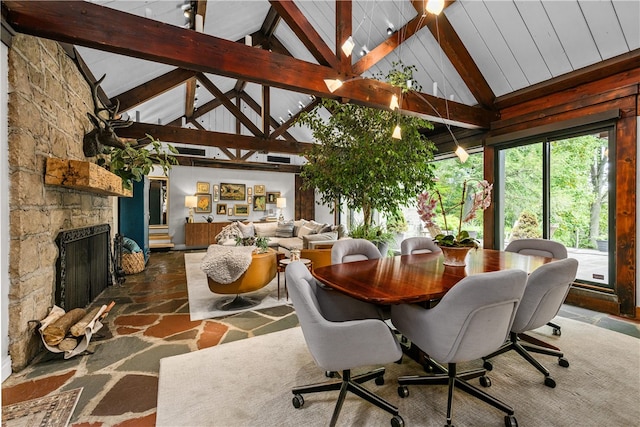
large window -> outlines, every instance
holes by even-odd
[[[612,208],[609,191],[610,183],[613,178],[608,155],[613,145],[613,128],[605,128],[567,135],[560,135],[505,148],[498,150],[499,169],[497,239],[502,248],[512,240],[522,238],[549,238],[560,242],[567,246],[570,256],[580,260],[577,281],[612,288],[612,255],[609,234],[613,235],[613,224],[610,213]]]

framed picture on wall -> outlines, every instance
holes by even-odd
[[[215,184],[213,187],[213,201],[215,202],[219,201],[220,193],[218,184]]]
[[[265,211],[266,209],[266,196],[262,195],[257,195],[253,196],[253,210],[256,211]]]
[[[258,196],[266,194],[265,185],[255,185],[254,188],[254,195]]]
[[[212,213],[211,194],[197,194],[197,203],[195,209],[195,213]]]
[[[207,182],[197,182],[196,194],[197,193],[206,193],[206,194],[210,193],[210,184]]]
[[[251,204],[252,202],[252,188],[250,185],[247,189],[247,204]]]
[[[277,198],[279,198],[281,193],[279,192],[267,192],[267,204],[276,204]]]
[[[246,196],[246,188],[245,184],[220,183],[220,200],[245,200]]]
[[[221,215],[226,215],[227,213],[227,205],[223,203],[218,203],[216,206],[216,214]]]
[[[249,205],[247,204],[235,204],[234,209],[235,207],[235,215],[238,216],[248,216],[249,214]]]
[[[228,210],[228,216],[234,216],[234,209],[233,207],[229,207]]]

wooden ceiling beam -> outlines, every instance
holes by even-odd
[[[241,111],[211,80],[202,73],[198,73],[197,77],[204,87],[215,96],[215,98],[219,99],[226,108],[252,133],[257,136],[262,136],[264,135],[260,129],[245,115]]]
[[[287,129],[291,127],[295,122],[298,117],[303,113],[312,111],[321,101],[317,98],[310,103],[279,126],[274,128],[274,131],[270,134],[270,138],[276,138],[285,133]]]
[[[148,134],[164,142],[227,148],[302,155],[314,145],[310,143],[283,141],[285,140],[267,139],[251,136],[233,134],[203,130],[135,122],[130,127],[118,129],[118,135],[123,138],[143,139]]]
[[[120,101],[120,110],[124,112],[132,109],[141,104],[170,90],[194,77],[196,73],[194,71],[178,68],[169,72],[111,98],[110,102],[114,105],[116,101]]]
[[[353,51],[350,55],[346,55],[342,49],[342,47],[348,38],[352,36],[352,0],[335,1],[336,14],[335,19],[335,37],[336,43],[335,50],[339,63],[339,69],[341,73],[347,76],[353,75],[352,64],[351,57],[352,59]]]
[[[336,94],[332,94],[325,85],[324,79],[345,78],[332,68],[315,64],[181,28],[87,2],[52,1],[38,2],[26,2],[6,0],[3,4],[6,20],[17,31],[41,37],[171,65],[195,71],[221,75],[327,98],[346,97],[353,102],[377,108],[388,108],[389,98],[394,89],[391,85],[379,82],[378,90],[368,91],[369,83],[353,81],[339,89]],[[497,115],[493,112],[448,101],[449,107],[456,103],[455,114],[450,113],[450,118],[464,127],[488,127]],[[430,114],[430,106],[418,102],[405,107],[406,113]],[[444,99],[432,97],[428,100],[439,111],[446,111]]]
[[[354,74],[360,75],[368,70],[380,61],[408,39],[414,35],[435,18],[431,14],[426,17],[419,14],[400,29],[396,31],[383,42],[377,46],[357,61],[353,66],[353,70]]]
[[[250,96],[245,92],[241,92],[240,96],[244,102],[258,114],[262,115],[262,109],[260,105]],[[286,131],[289,126],[286,126],[283,130],[276,135],[271,134],[269,137],[274,139],[281,135],[287,140],[295,142],[297,141],[293,136]],[[270,125],[274,128],[274,132],[278,130],[282,125],[274,118],[270,116]]]
[[[185,156],[176,156],[178,163],[183,166],[193,166],[214,168],[235,169],[248,170],[246,169],[274,172],[299,174],[301,171],[301,166],[282,164],[278,164],[255,162],[250,162],[235,160],[225,160]]]
[[[283,19],[309,51],[320,64],[328,66],[338,70],[340,65],[335,54],[326,44],[322,38],[315,29],[309,22],[306,17],[293,1],[270,0],[271,7],[275,9],[279,16]]]

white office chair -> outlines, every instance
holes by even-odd
[[[435,244],[431,238],[423,237],[409,237],[411,238],[404,239],[401,243],[401,255],[406,255],[428,253],[437,253],[442,252],[441,248],[436,244]]]
[[[483,356],[485,369],[492,370],[493,366],[489,359],[508,351],[514,350],[545,375],[544,384],[553,389],[556,385],[555,380],[550,377],[550,372],[528,353],[531,352],[554,356],[558,357],[558,364],[563,367],[568,367],[569,363],[561,351],[545,347],[528,344],[521,344],[520,339],[524,333],[544,325],[557,314],[577,273],[578,261],[572,258],[568,258],[540,266],[529,276],[523,297],[510,332],[508,341],[500,348],[487,356]]]
[[[518,239],[509,243],[505,249],[505,251],[518,253],[526,255],[534,255],[554,258],[557,259],[564,259],[568,257],[568,253],[566,248],[562,243],[550,240],[533,238],[526,238],[524,239]],[[550,321],[546,324],[553,328],[553,334],[559,336],[561,335],[561,327],[557,324]]]
[[[507,427],[517,425],[513,408],[466,381],[472,378],[481,377],[481,384],[488,386],[490,382],[484,375],[486,370],[478,369],[463,373],[457,373],[457,363],[479,359],[489,349],[497,349],[502,345],[511,327],[519,303],[523,295],[527,276],[525,272],[520,270],[507,270],[467,276],[450,289],[434,308],[429,309],[417,304],[404,304],[391,306],[393,325],[414,344],[430,357],[429,364],[443,372],[427,376],[405,376],[398,379],[398,392],[401,397],[409,396],[408,385],[431,384],[448,384],[447,426],[451,426],[452,416],[453,392],[456,387],[506,413],[505,422]],[[445,368],[438,363],[447,363],[449,368]]]
[[[300,323],[306,343],[317,365],[328,372],[341,371],[341,380],[292,388],[294,407],[299,408],[304,404],[303,394],[335,390],[341,390],[329,426],[335,426],[347,392],[350,391],[367,401],[392,414],[391,426],[400,427],[405,424],[398,412],[398,408],[364,388],[360,384],[373,378],[378,386],[384,383],[384,368],[379,368],[367,373],[351,377],[351,369],[357,367],[384,364],[401,360],[402,351],[393,333],[380,317],[375,306],[352,298],[338,292],[331,292],[319,286],[306,267],[300,262],[293,262],[286,268],[286,273],[290,296]]]

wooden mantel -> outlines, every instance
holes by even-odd
[[[122,181],[120,177],[93,163],[84,161],[74,160],[68,160],[53,158],[47,158],[45,174],[45,184],[61,186],[68,188],[85,191],[108,196],[132,197],[132,190],[124,189],[122,185]]]

